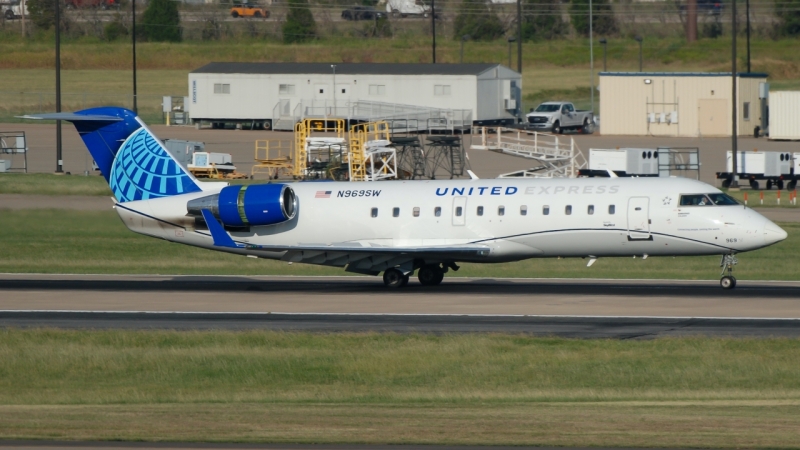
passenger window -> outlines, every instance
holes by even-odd
[[[572,207],[571,205],[567,205],[566,207],[565,205],[565,214],[567,215],[571,215],[572,213]]]
[[[478,206],[476,210],[476,212],[478,216],[482,216],[484,211],[484,210],[483,206]]]
[[[520,215],[525,216],[527,215],[527,207],[526,205],[522,205],[520,208]]]
[[[378,208],[372,208],[371,211],[371,217],[374,218],[378,217]]]
[[[396,207],[394,208],[393,209],[393,217],[399,217],[400,213],[400,208]]]
[[[589,205],[587,209],[587,212],[589,215],[593,215],[594,213],[594,205]]]
[[[498,216],[504,216],[505,208],[504,206],[499,206],[498,209]]]
[[[455,211],[455,215],[459,217],[462,216],[463,212],[463,210],[461,206],[457,206]]]
[[[441,207],[435,207],[434,214],[436,217],[440,217],[441,215]]]
[[[413,216],[415,217],[419,217],[420,213],[420,208],[418,207],[414,207],[412,211],[413,211]]]
[[[611,204],[613,205],[609,205],[608,210],[609,215],[614,215],[615,213],[615,205]]]
[[[549,215],[550,210],[549,206],[545,205],[546,206],[543,206],[542,214],[545,215]]]

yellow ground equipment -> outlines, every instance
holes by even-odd
[[[377,181],[383,179],[393,179],[397,177],[396,150],[391,145],[391,132],[388,123],[384,121],[378,121],[354,125],[350,130],[348,144],[348,156],[350,181]]]
[[[346,152],[345,123],[344,119],[305,119],[295,125],[292,174],[295,179],[314,177],[327,177],[327,167],[330,163],[341,162],[341,155]]]
[[[258,174],[267,174],[268,179],[278,179],[280,175],[292,175],[294,172],[294,165],[292,159],[293,150],[291,141],[283,140],[257,140],[255,143],[255,159],[256,163],[251,170],[251,176]]]

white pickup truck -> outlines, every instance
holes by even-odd
[[[26,2],[21,4],[21,0],[13,0],[8,2],[0,2],[0,10],[2,11],[3,15],[6,20],[13,20],[21,18],[23,15],[27,17],[29,15],[27,6]]]
[[[568,102],[545,102],[533,109],[526,116],[526,128],[538,131],[545,131],[560,134],[567,130],[578,130],[589,135],[593,130],[594,120],[592,111],[588,111],[576,110],[573,104]]]

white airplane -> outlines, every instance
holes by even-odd
[[[253,257],[342,267],[349,272],[376,275],[383,273],[383,282],[391,288],[404,286],[416,270],[422,285],[438,285],[448,270],[458,270],[458,262],[489,263],[516,261],[530,258],[575,257],[589,258],[589,267],[598,257],[702,255],[722,255],[721,287],[731,289],[737,284],[732,272],[736,254],[769,246],[785,239],[788,234],[772,222],[708,184],[684,178],[485,179],[434,181],[391,181],[370,183],[314,182],[257,184],[246,186],[198,181],[174,159],[134,111],[106,106],[72,113],[38,114],[26,118],[72,121],[116,196],[116,210],[127,227],[134,232],[179,243]]]

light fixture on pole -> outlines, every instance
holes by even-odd
[[[607,38],[603,38],[599,40],[599,42],[603,47],[603,72],[607,71]]]
[[[463,63],[464,45],[465,42],[470,39],[470,36],[468,35],[464,35],[461,37],[460,56],[460,63]]]
[[[512,36],[507,39],[508,45],[508,65],[509,69],[511,68],[512,58],[512,43],[516,42],[516,38]]]
[[[643,40],[642,36],[637,36],[634,38],[639,44],[639,72],[642,72],[643,68],[642,57],[642,46]]]

